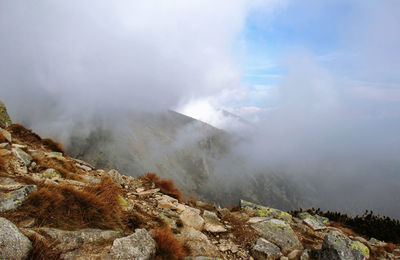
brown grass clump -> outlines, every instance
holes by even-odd
[[[180,259],[188,255],[184,247],[174,236],[171,231],[169,227],[164,227],[162,228],[158,228],[152,231],[153,237],[157,243],[157,254],[156,259]]]
[[[51,259],[56,260],[61,259],[60,255],[62,255],[60,251],[55,249],[55,244],[51,244],[48,242],[44,240],[39,236],[35,234],[31,235],[28,235],[28,237],[31,241],[33,247],[29,254],[28,259],[31,260],[46,260]]]
[[[247,220],[248,219],[244,218],[237,217],[232,214],[229,214],[221,218],[222,221],[228,221],[232,227],[233,240],[237,245],[241,245],[241,247],[250,251],[258,238],[259,237],[254,229],[248,227]]]
[[[8,141],[2,133],[0,131],[0,143],[8,143]]]
[[[396,249],[396,245],[392,243],[386,243],[384,247],[384,249],[388,252],[392,252]]]
[[[1,172],[12,173],[12,170],[10,164],[11,159],[12,161],[13,156],[11,155],[0,155],[0,170]]]
[[[13,138],[13,139],[17,139],[22,142],[31,146],[35,146],[37,148],[41,143],[42,138],[31,130],[27,129],[23,126],[19,124],[12,124],[6,129],[12,134]]]
[[[63,146],[60,143],[53,140],[49,138],[44,138],[46,139],[42,139],[42,142],[45,147],[50,150],[55,152],[59,152],[63,154],[65,154],[65,150]]]
[[[349,228],[345,227],[341,224],[337,222],[331,221],[330,224],[330,226],[340,229],[342,232],[348,236],[358,236],[358,234]]]
[[[160,191],[165,194],[175,198],[180,202],[184,201],[183,200],[183,196],[179,190],[175,187],[173,181],[169,179],[161,179],[154,173],[148,173],[144,175],[139,177],[139,179],[144,180],[146,180],[154,183],[157,188],[160,188]]]
[[[74,230],[84,228],[116,229],[123,227],[121,219],[123,210],[119,200],[121,192],[120,188],[116,186],[110,178],[104,178],[100,184],[86,187],[81,190],[75,188],[67,185],[39,185],[37,192],[32,193],[18,210],[7,214],[12,218],[17,219],[23,219],[27,217],[35,218],[39,226],[46,226],[69,230]]]
[[[55,158],[42,157],[38,156],[34,156],[33,159],[37,164],[38,171],[45,170],[51,168],[57,170],[63,178],[68,179],[80,181],[84,181],[84,178],[77,174],[81,170],[77,168],[73,161],[66,160],[62,160]]]

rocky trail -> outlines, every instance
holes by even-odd
[[[184,201],[180,193],[169,180],[160,179],[154,174],[148,174],[135,178],[121,174],[115,170],[108,171],[95,168],[89,164],[66,155],[61,145],[49,139],[43,139],[21,125],[11,123],[4,105],[0,105],[0,259],[223,259],[400,259],[400,246],[385,242],[369,237],[364,237],[323,217],[302,212],[294,216],[286,212],[242,200],[236,207],[222,209],[200,201]]]

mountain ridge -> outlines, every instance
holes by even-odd
[[[273,208],[259,205],[243,200],[234,208],[221,208],[199,201],[184,201],[182,196],[171,180],[161,179],[154,174],[147,174],[136,178],[123,175],[116,170],[104,171],[85,162],[68,156],[60,144],[50,139],[45,139],[19,124],[12,124],[0,129],[1,145],[0,158],[0,257],[8,259],[195,259],[363,259],[397,259],[400,255],[400,246],[363,236],[337,223],[320,216],[321,212],[304,211],[289,213]]]

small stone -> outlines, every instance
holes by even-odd
[[[157,204],[158,209],[159,208],[163,208],[177,210],[177,206],[169,201],[167,200],[159,200]]]
[[[307,249],[305,249],[300,256],[300,260],[308,260],[310,259],[309,250]]]
[[[42,173],[43,177],[51,179],[54,178],[60,178],[61,176],[59,172],[54,169],[50,168],[48,169],[47,169]]]
[[[76,164],[77,167],[85,171],[91,171],[94,170],[90,167],[85,165],[80,164]]]
[[[0,145],[0,149],[10,149],[11,147],[12,146],[8,143],[1,143]]]
[[[287,256],[289,260],[293,260],[298,258],[303,252],[302,250],[294,250],[287,255]]]
[[[2,141],[7,141],[8,143],[12,143],[12,137],[10,133],[11,132],[9,132],[6,130],[2,128],[0,128],[0,139],[4,140]],[[4,138],[1,138],[2,137]]]
[[[267,220],[269,219],[265,217],[254,217],[250,218],[247,222],[247,223],[252,224],[253,224]]]
[[[12,144],[12,148],[26,149],[27,147],[27,145],[16,144]]]

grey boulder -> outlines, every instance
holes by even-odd
[[[253,229],[255,229],[259,235],[267,240],[280,247],[281,251],[285,254],[297,249],[302,251],[303,247],[298,238],[290,226],[290,225],[283,221],[278,219],[271,219],[266,221],[260,222],[252,225]]]
[[[156,247],[157,245],[155,241],[151,236],[149,232],[145,229],[137,229],[134,233],[126,237],[115,239],[111,248],[110,256],[114,259],[139,259],[144,260],[151,259],[155,255],[156,251]]]
[[[369,258],[369,251],[368,247],[357,241],[353,241],[341,232],[339,231],[331,231],[325,235],[321,251],[319,257],[320,260],[330,259],[335,260],[361,260]]]
[[[0,218],[0,259],[13,259],[17,260],[22,259],[27,259],[29,253],[32,248],[32,244],[28,238],[22,234],[14,224],[8,220],[4,218]]]
[[[252,249],[251,253],[253,257],[257,260],[273,260],[278,259],[283,255],[280,251],[279,247],[266,240],[263,238],[259,238],[256,243],[256,244]]]

